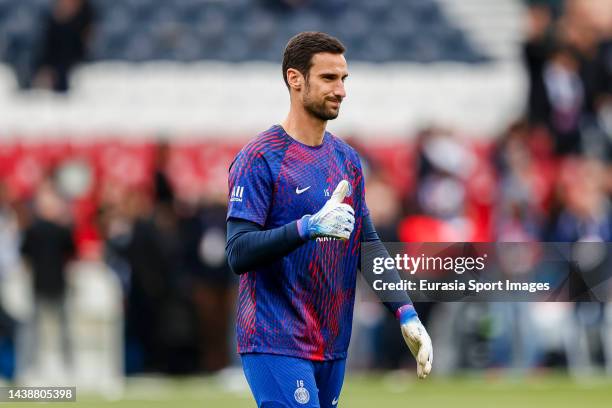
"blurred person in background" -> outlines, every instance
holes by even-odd
[[[168,173],[168,167],[172,152],[171,147],[166,140],[160,140],[155,147],[153,178],[153,206],[152,213],[148,222],[155,239],[149,244],[159,246],[158,251],[163,267],[160,274],[166,286],[161,303],[157,305],[159,309],[159,319],[156,330],[159,341],[159,351],[163,354],[159,356],[160,368],[166,372],[179,373],[193,372],[201,368],[196,356],[201,346],[197,331],[197,311],[191,295],[192,288],[189,284],[189,263],[185,255],[188,251],[184,227],[184,213],[180,212],[188,207],[180,206]],[[218,337],[222,337],[222,333],[214,333]]]
[[[170,146],[167,140],[159,140],[155,148],[153,177],[154,189],[154,201],[157,206],[174,206],[175,194],[167,172],[167,167],[171,152]]]
[[[601,65],[607,63],[601,58],[606,46],[611,41],[612,27],[612,4],[608,1],[576,0],[566,0],[565,12],[559,22],[559,41],[575,50],[579,58],[580,74],[585,84],[585,112],[590,115],[594,114],[598,108],[602,94],[606,92],[605,83],[611,79],[606,77],[605,67]]]
[[[19,266],[20,258],[20,250],[19,248],[20,234],[18,218],[16,213],[12,207],[8,187],[1,179],[0,181],[0,281],[9,274],[13,272]]]
[[[548,54],[554,42],[553,11],[549,5],[544,2],[535,2],[528,7],[525,25],[526,37],[523,46],[523,57],[528,76],[529,83],[527,101],[527,112],[530,123],[535,126],[542,126],[546,124],[548,114],[546,104],[546,93],[543,75],[544,67]]]
[[[72,69],[87,58],[88,49],[94,22],[94,11],[88,0],[56,0],[50,12],[45,18],[43,24],[43,32],[40,47],[40,54],[35,64],[34,86],[51,89],[57,92],[66,92],[69,88],[69,76]]]
[[[67,281],[66,268],[69,261],[75,254],[75,246],[70,225],[70,217],[67,205],[50,179],[41,184],[36,193],[34,204],[34,217],[30,225],[25,229],[21,246],[21,252],[30,269],[33,279],[34,309],[32,320],[28,323],[27,336],[26,359],[30,361],[25,370],[33,370],[34,375],[41,367],[41,334],[43,320],[49,313],[59,320],[61,344],[65,369],[70,370],[72,363],[72,355],[69,319],[66,301]]]
[[[551,191],[549,186],[552,182],[535,158],[529,145],[529,128],[526,122],[520,121],[510,126],[502,137],[496,148],[494,159],[498,175],[497,185],[499,192],[495,208],[495,240],[503,242],[520,242],[537,241],[541,234],[542,224],[545,219],[545,204]]]
[[[605,43],[609,40],[610,30],[612,23],[612,3],[604,1],[576,0],[566,0],[564,14],[560,19],[558,25],[557,41],[572,51],[576,60],[577,72],[583,87],[583,106],[580,112],[579,122],[580,134],[580,152],[589,155],[595,154],[604,159],[609,155],[610,145],[608,138],[603,132],[600,118],[606,97],[606,83],[611,78],[606,78],[610,73],[605,70],[606,62],[602,54],[605,50]]]
[[[153,209],[151,201],[145,192],[138,189],[132,189],[125,187],[115,199],[107,204],[108,219],[106,220],[107,244],[114,255],[122,260],[115,259],[115,264],[127,266],[126,305],[126,367],[127,371],[156,371],[162,369],[162,345],[158,330],[162,324],[160,320],[162,304],[166,298],[169,289],[168,280],[170,265],[160,239],[159,231],[153,220]]]
[[[19,249],[18,245],[19,239],[19,228],[17,216],[11,205],[9,193],[7,185],[0,179],[0,277],[7,273],[19,263]]]
[[[197,205],[184,203],[179,206],[179,228],[180,234],[183,272],[189,276],[187,282],[190,295],[194,305],[197,317],[198,348],[200,368],[207,372],[214,372],[230,365],[234,354],[230,351],[233,344],[232,328],[234,320],[233,316],[236,303],[236,289],[237,279],[230,269],[225,256],[225,215],[227,211],[225,194],[211,193]]]
[[[185,256],[188,244],[185,240],[183,214],[177,214],[174,191],[166,173],[166,163],[169,153],[169,145],[162,143],[156,147],[152,177],[152,190],[108,181],[102,188],[98,221],[99,227],[106,244],[105,260],[118,275],[124,288],[126,305],[125,315],[126,369],[127,373],[144,372],[190,373],[200,368],[197,358],[198,344],[196,312],[190,297],[191,287],[186,281],[189,271]]]
[[[545,218],[545,205],[550,190],[549,186],[552,182],[538,161],[530,142],[529,125],[522,120],[510,125],[495,148],[494,159],[497,170],[497,199],[495,205],[495,227],[494,236],[496,242],[538,242]],[[541,347],[537,329],[531,314],[539,306],[534,303],[510,302],[498,302],[488,305],[488,313],[492,323],[490,342],[491,365],[504,366],[520,370],[532,369],[540,363],[543,352]],[[522,263],[512,261],[500,264],[509,275],[518,275],[523,272]],[[524,260],[529,259],[529,253],[523,253],[530,247],[516,247],[514,255]]]
[[[412,207],[411,213],[400,224],[400,240],[407,242],[436,242],[467,241],[474,240],[480,227],[468,212],[468,190],[467,181],[474,168],[476,159],[470,147],[446,129],[431,127],[421,132],[416,146],[417,166],[417,178],[414,194],[407,198]]]
[[[595,96],[594,104],[595,112],[595,121],[607,143],[607,155],[603,157],[608,161],[610,161],[612,154],[608,140],[608,136],[612,134],[612,21],[605,41],[600,44],[599,52],[597,58],[597,69],[596,73],[597,77],[598,91]]]
[[[12,278],[20,269],[20,257],[19,248],[20,234],[18,221],[16,213],[12,207],[8,186],[0,179],[0,352],[1,354],[6,345],[12,344],[15,326],[14,318],[10,311],[5,310],[3,295],[5,289],[6,281]],[[0,375],[4,375],[9,376],[13,370],[7,370],[6,364],[0,364]]]
[[[546,96],[546,104],[548,113],[546,123],[554,138],[557,154],[582,153],[581,131],[580,127],[585,107],[586,89],[579,72],[580,68],[579,61],[574,51],[570,47],[559,46],[554,48],[545,64],[543,74]]]

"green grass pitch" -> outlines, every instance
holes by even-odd
[[[339,407],[350,408],[377,408],[410,407],[435,408],[557,408],[567,407],[612,408],[612,380],[600,377],[577,382],[563,376],[521,377],[464,377],[444,379],[433,378],[423,381],[416,381],[406,374],[379,376],[351,376],[347,378],[340,399]],[[248,391],[228,391],[220,378],[161,379],[150,382],[128,381],[124,397],[115,401],[108,401],[95,397],[78,394],[77,403],[52,403],[50,407],[95,408],[109,407],[120,408],[154,408],[158,407],[179,408],[253,408],[255,405]],[[18,407],[39,407],[46,404],[19,403],[11,405]]]

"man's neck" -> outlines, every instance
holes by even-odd
[[[304,110],[296,111],[292,109],[285,120],[281,124],[287,134],[301,143],[310,146],[317,146],[322,145],[327,121],[323,121],[314,117],[305,111]]]

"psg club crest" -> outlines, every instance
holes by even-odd
[[[294,397],[297,402],[301,404],[305,404],[309,402],[310,398],[310,396],[308,390],[303,386],[304,384],[303,380],[298,380],[297,383],[297,387],[294,393]]]

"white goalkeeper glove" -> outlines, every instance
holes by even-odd
[[[353,230],[355,221],[353,208],[349,205],[342,202],[348,193],[350,188],[348,181],[342,179],[335,189],[331,197],[319,211],[313,215],[305,215],[298,223],[298,227],[301,236],[305,239],[313,239],[319,237],[329,237],[338,238],[344,240],[348,239]]]
[[[426,378],[431,373],[433,358],[433,349],[431,340],[425,328],[422,324],[417,314],[412,305],[401,306],[397,313],[400,321],[402,335],[417,363],[417,376],[422,379]]]

